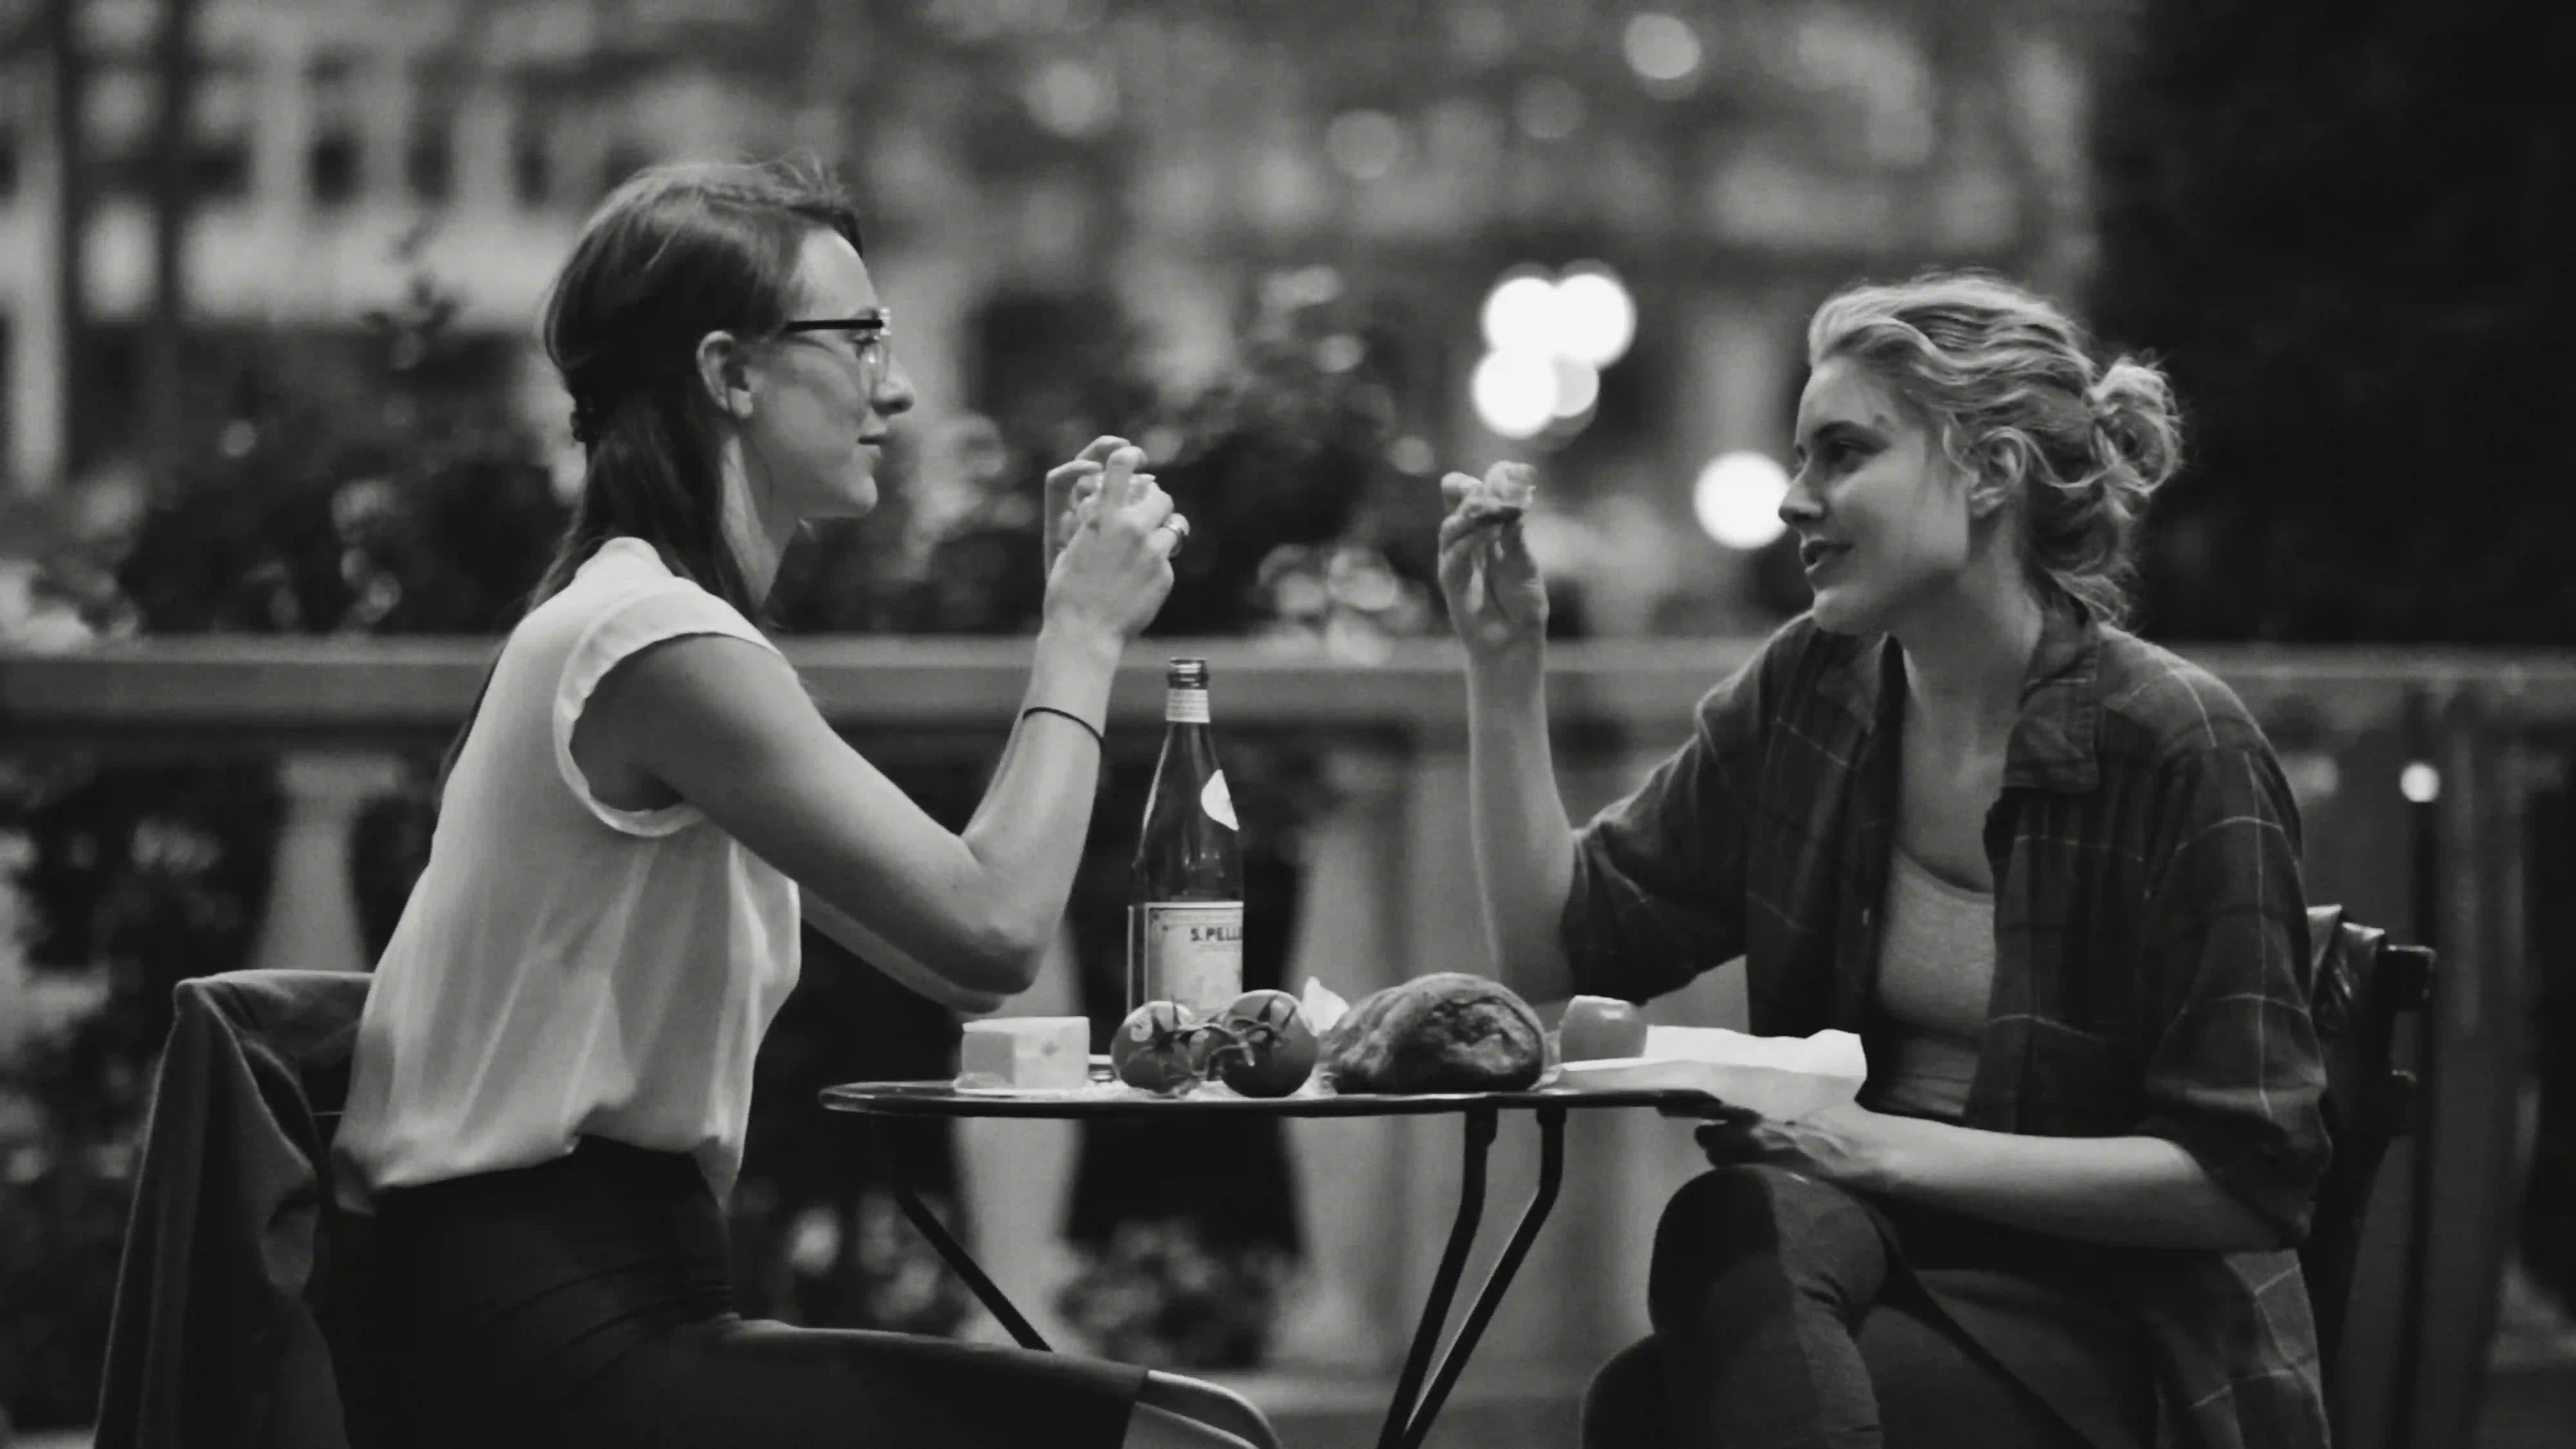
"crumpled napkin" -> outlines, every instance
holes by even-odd
[[[1300,1011],[1310,1029],[1319,1037],[1341,1019],[1349,1009],[1349,1002],[1316,979],[1309,977],[1304,984],[1300,999]]]

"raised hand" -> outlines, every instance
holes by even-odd
[[[1483,657],[1536,648],[1543,639],[1549,608],[1544,582],[1529,552],[1522,529],[1529,487],[1527,464],[1497,463],[1484,480],[1457,471],[1445,475],[1440,486],[1450,509],[1439,530],[1439,577],[1457,633],[1472,655]]]
[[[1091,441],[1075,458],[1050,470],[1045,477],[1042,507],[1042,572],[1051,576],[1056,560],[1078,522],[1074,509],[1099,491],[1101,475],[1111,454],[1129,445],[1126,439],[1105,435]]]
[[[1145,455],[1137,448],[1121,445],[1110,451],[1098,475],[1096,490],[1075,500],[1079,474],[1066,483],[1069,505],[1065,540],[1050,570],[1045,608],[1048,618],[1110,629],[1121,639],[1134,637],[1158,612],[1174,581],[1169,559],[1186,531],[1186,523],[1150,475],[1136,472]]]

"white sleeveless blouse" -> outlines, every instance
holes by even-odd
[[[620,660],[661,640],[713,633],[775,648],[737,609],[670,571],[650,545],[624,536],[606,541],[566,588],[533,610],[511,633],[445,791],[428,861],[377,969],[355,1047],[349,1102],[335,1145],[352,1207],[380,1190],[541,1163],[568,1154],[582,1134],[693,1157],[721,1202],[740,1168],[757,1046],[799,976],[798,887],[686,804],[651,811],[623,811],[598,802],[570,752],[573,730],[592,691]]]

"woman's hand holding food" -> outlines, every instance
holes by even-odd
[[[1549,607],[1544,582],[1527,548],[1522,526],[1534,487],[1531,467],[1525,463],[1496,463],[1482,480],[1456,471],[1444,476],[1441,487],[1450,509],[1440,528],[1439,575],[1453,623],[1472,660],[1536,650],[1544,636]]]
[[[1174,581],[1169,559],[1186,532],[1186,523],[1150,475],[1136,472],[1144,457],[1141,450],[1121,444],[1110,451],[1098,475],[1096,492],[1082,489],[1079,473],[1063,483],[1072,519],[1050,569],[1045,607],[1047,622],[1099,626],[1123,641],[1141,631],[1159,610]],[[1050,475],[1050,494],[1058,486]]]
[[[1081,520],[1076,507],[1097,495],[1108,460],[1117,450],[1130,446],[1125,438],[1105,434],[1084,447],[1072,460],[1056,466],[1045,475],[1042,506],[1043,573],[1051,578],[1055,563]]]

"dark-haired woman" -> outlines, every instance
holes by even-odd
[[[2141,1446],[2173,1441],[2209,1449],[2317,1449],[2326,1442],[2315,1333],[2295,1254],[2325,1155],[2295,806],[2264,735],[2231,692],[2205,672],[2117,628],[2132,523],[2178,460],[2178,423],[2162,376],[2131,359],[2099,365],[2065,315],[2017,286],[1950,274],[1837,294],[1812,318],[1793,483],[1780,512],[1800,538],[1814,605],[1701,702],[1694,735],[1634,792],[1576,832],[1553,784],[1543,694],[1544,593],[1510,512],[1455,474],[1442,539],[1444,585],[1467,650],[1477,855],[1489,932],[1504,976],[1536,1000],[1582,992],[1645,1000],[1742,955],[1755,1033],[1862,1032],[1871,1069],[1859,1103],[1797,1121],[1703,1129],[1715,1168],[1676,1194],[1659,1227],[1649,1284],[1654,1351],[1625,1356],[1595,1389],[1593,1410],[1693,1446]]]
[[[1029,986],[1066,901],[1094,800],[1107,691],[1122,647],[1160,608],[1184,521],[1116,439],[1049,474],[1048,590],[1023,709],[979,813],[961,833],[944,830],[831,730],[754,617],[800,524],[869,512],[887,423],[913,402],[848,204],[827,186],[787,168],[719,166],[652,170],[621,187],[590,221],[551,292],[543,340],[571,395],[588,466],[577,515],[531,609],[507,639],[446,781],[430,859],[375,975],[336,1151],[375,1225],[370,1316],[387,1427],[420,1445],[1261,1447],[1276,1441],[1250,1405],[1215,1386],[1092,1360],[883,1333],[804,1330],[742,1319],[730,1309],[722,1205],[740,1164],[755,1051],[797,976],[801,918],[934,999],[980,1011]]]

